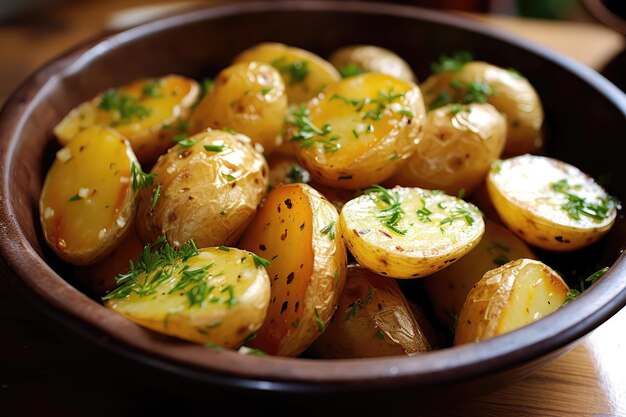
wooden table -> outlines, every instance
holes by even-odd
[[[0,276],[0,416],[19,415],[75,416],[90,415],[145,415],[171,411],[164,401],[149,401],[152,393],[145,387],[137,387],[131,392],[121,392],[103,381],[116,380],[107,364],[116,361],[105,352],[96,351],[77,340],[68,346],[66,339],[60,339],[48,319],[31,306],[7,281]],[[523,381],[480,398],[458,405],[444,415],[467,416],[519,416],[626,415],[626,308],[591,334],[574,350]],[[41,16],[0,27],[0,100],[0,104],[28,73],[63,50],[80,41],[96,34],[110,22],[111,13],[133,6],[156,2],[148,0],[110,0],[68,3]],[[469,15],[474,18],[550,46],[596,69],[600,68],[625,45],[622,37],[598,25],[583,23],[534,21],[505,17]]]

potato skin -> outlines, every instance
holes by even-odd
[[[234,58],[234,63],[238,63],[255,61],[270,64],[280,72],[284,79],[289,104],[301,104],[315,97],[324,87],[341,79],[340,75],[333,65],[309,51],[279,43],[265,42],[252,47],[242,52]]]
[[[337,211],[324,197],[306,184],[297,183],[277,187],[269,193],[263,205],[243,235],[238,246],[258,253],[272,262],[268,269],[272,287],[272,294],[266,320],[250,345],[273,355],[286,356],[296,356],[303,352],[324,330],[334,313],[345,282],[347,262],[345,244],[335,229],[338,218]]]
[[[233,65],[222,70],[216,78],[212,90],[208,92],[195,109],[188,124],[190,133],[195,134],[209,128],[217,129],[226,128],[232,129],[251,138],[254,143],[262,145],[265,153],[271,153],[282,141],[280,134],[287,110],[287,98],[285,94],[285,86],[279,72],[269,65],[255,62],[247,62]]]
[[[151,166],[161,154],[173,145],[172,137],[184,131],[192,107],[199,98],[200,90],[197,81],[178,75],[168,75],[160,78],[142,79],[133,81],[118,88],[111,89],[76,107],[54,128],[54,133],[61,145],[65,145],[79,132],[89,126],[96,125],[108,126],[115,129],[131,143],[133,150],[141,164],[147,167]],[[136,102],[126,107],[128,117],[118,110],[122,107],[115,104],[108,106],[106,100],[107,95],[111,104],[127,97]],[[127,111],[133,105],[138,107],[142,112]]]
[[[467,92],[467,85],[471,82],[479,82],[484,83],[492,87],[495,93],[487,98],[487,102],[505,115],[507,123],[507,139],[503,153],[506,157],[529,153],[537,153],[543,148],[543,138],[542,127],[544,116],[542,105],[539,96],[528,80],[516,72],[504,69],[484,62],[474,61],[466,64],[456,72],[444,72],[432,75],[421,85],[426,105],[430,108],[442,91],[448,93],[452,98],[452,102],[458,102]],[[462,87],[457,90],[453,87],[457,81]]]
[[[269,157],[267,160],[269,168],[269,187],[274,188],[281,184],[287,184],[300,182],[304,183],[308,183],[310,179],[310,174],[303,168],[299,164],[295,158],[290,157],[278,154],[276,154]]]
[[[551,158],[529,155],[524,155],[508,159],[493,165],[487,178],[487,188],[491,199],[500,217],[510,230],[527,243],[547,250],[558,251],[571,251],[590,245],[604,236],[613,225],[617,215],[616,204],[612,202],[605,190],[577,168],[564,162]],[[566,193],[582,198],[587,203],[597,204],[608,208],[605,219],[597,219],[580,214],[577,220],[565,209],[570,200]],[[554,190],[560,181],[564,181],[568,189],[561,192]]]
[[[450,104],[428,112],[424,126],[424,132],[415,152],[399,170],[384,183],[388,186],[414,186],[429,189],[440,189],[451,195],[457,195],[462,189],[467,197],[483,182],[492,162],[498,159],[504,147],[506,139],[506,120],[492,105],[472,103],[467,105]]]
[[[172,246],[178,247],[192,238],[198,247],[235,244],[248,223],[252,218],[266,191],[268,180],[268,169],[265,159],[252,146],[247,137],[214,130],[193,136],[189,140],[196,143],[192,146],[184,149],[181,145],[175,145],[157,161],[151,172],[157,174],[153,186],[139,194],[136,221],[136,233],[143,242],[148,244],[164,234]],[[205,146],[223,146],[223,150],[218,152],[205,150]],[[160,183],[159,195],[153,208],[153,198]]]
[[[337,310],[325,332],[316,339],[310,350],[314,355],[324,358],[359,358],[419,354],[430,350],[430,345],[418,324],[407,301],[401,291],[396,281],[381,277],[359,266],[350,266],[348,270],[348,277]]]
[[[330,62],[341,71],[349,65],[352,65],[359,70],[363,72],[377,72],[389,75],[402,80],[416,83],[417,79],[407,62],[395,53],[387,49],[372,45],[349,45],[341,48],[333,52],[329,58]]]
[[[485,233],[479,243],[466,255],[450,266],[424,279],[424,286],[435,313],[440,322],[449,327],[453,326],[455,318],[460,312],[469,292],[473,287],[483,276],[486,272],[513,260],[524,258],[531,259],[537,259],[536,255],[532,253],[526,244],[506,228],[489,220],[485,219]]]
[[[86,265],[94,263],[108,255],[124,237],[133,219],[135,211],[135,201],[136,191],[132,185],[131,165],[140,167],[128,141],[113,129],[100,126],[91,126],[81,132],[63,148],[57,152],[55,160],[46,176],[39,201],[40,220],[46,242],[60,258],[75,265]]]
[[[535,321],[553,312],[560,307],[566,298],[569,288],[558,274],[542,262],[528,259],[518,259],[486,273],[469,294],[461,310],[455,333],[454,345],[480,341],[509,332]]]

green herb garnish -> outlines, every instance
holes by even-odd
[[[339,145],[335,143],[340,137],[327,137],[331,131],[331,126],[327,123],[320,128],[314,125],[310,119],[310,110],[303,106],[299,109],[292,111],[287,121],[291,125],[295,126],[297,130],[296,134],[291,139],[292,142],[297,142],[302,148],[308,148],[317,143],[322,144],[325,152],[330,153],[335,152],[339,149]]]
[[[351,62],[350,62],[340,69],[339,67],[339,71],[342,77],[343,78],[347,78],[361,74],[365,72],[364,70],[355,64]]]
[[[305,80],[309,74],[308,61],[304,60],[296,60],[288,64],[286,57],[281,57],[271,62],[271,65],[278,70],[281,74],[289,76],[289,84],[294,85],[301,82]]]
[[[320,234],[321,233],[326,235],[327,234],[330,241],[331,239],[331,241],[335,239],[335,221],[331,221],[330,223],[320,230]]]
[[[567,197],[568,201],[560,207],[574,220],[579,221],[582,215],[589,217],[597,221],[603,220],[609,217],[610,211],[618,205],[613,197],[602,198],[599,203],[590,203],[585,199],[570,192],[576,187],[572,187],[568,184],[566,178],[549,185],[554,192],[563,194]]]
[[[161,183],[158,183],[157,186],[154,191],[151,201],[151,209],[154,209],[156,205],[160,195]]]
[[[135,190],[146,189],[152,186],[153,181],[157,174],[155,173],[148,174],[142,171],[139,165],[132,161],[130,172],[132,188]]]
[[[580,297],[581,292],[576,289],[570,289],[570,290],[566,295],[566,297],[561,306],[562,307],[566,305],[577,298],[579,295]]]
[[[365,189],[364,194],[368,195],[376,201],[382,203],[387,206],[379,212],[376,217],[380,219],[383,225],[394,232],[402,235],[406,234],[407,230],[401,230],[396,227],[398,224],[404,212],[401,206],[399,194],[398,192],[392,192],[379,185],[374,185],[366,190]]]
[[[157,79],[157,81],[152,82],[145,84],[145,85],[142,91],[143,95],[149,97],[157,97],[160,93],[160,83]]]
[[[82,199],[79,194],[75,194],[75,195],[69,198],[68,201],[69,202],[73,202],[78,201]]]
[[[222,145],[204,145],[204,150],[210,152],[220,152],[224,150],[226,146]]]
[[[151,113],[152,110],[139,104],[139,101],[135,98],[125,94],[121,94],[118,89],[108,89],[103,95],[97,108],[107,111],[114,111],[118,113],[122,123],[126,123],[136,118],[141,119],[148,117]]]
[[[433,73],[437,73],[449,71],[457,71],[461,69],[465,64],[473,60],[473,56],[470,52],[464,51],[457,51],[451,56],[441,55],[438,62],[433,62],[431,65],[431,70]]]
[[[375,292],[375,288],[371,288],[367,295],[362,299],[359,298],[352,303],[348,305],[348,311],[345,316],[343,320],[348,320],[354,317],[362,307],[365,307],[372,299]]]
[[[606,267],[605,267],[597,271],[588,277],[585,281],[590,283],[593,284],[599,280],[608,270],[610,268]]]
[[[257,255],[253,253],[251,253],[255,266],[258,268],[262,266],[265,267],[269,267],[270,265],[270,261]]]

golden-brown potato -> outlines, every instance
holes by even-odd
[[[451,195],[457,195],[460,191],[469,196],[484,180],[492,162],[499,158],[506,140],[506,120],[492,105],[472,103],[467,105],[451,104],[435,109],[427,114],[422,138],[416,148],[415,154],[390,178],[384,183],[389,186],[414,186],[430,189],[440,189]]]
[[[310,186],[314,188],[328,200],[340,212],[343,207],[345,203],[358,196],[361,194],[361,190],[356,190],[337,188],[328,186],[312,180],[309,183]]]
[[[106,307],[141,325],[165,334],[198,343],[210,343],[229,348],[237,348],[263,323],[270,297],[270,288],[268,275],[262,265],[266,261],[246,251],[227,247],[198,249],[191,242],[184,244],[177,253],[167,243],[157,250],[148,245],[132,270],[120,281],[120,285],[104,297]],[[153,262],[146,262],[149,257]]]
[[[356,75],[363,72],[377,72],[389,75],[402,80],[412,82],[416,82],[416,78],[408,63],[395,53],[387,49],[381,47],[370,45],[351,45],[339,49],[332,53],[329,60],[340,72],[344,78],[350,76]]]
[[[230,128],[251,138],[254,143],[262,145],[266,153],[273,151],[282,141],[280,134],[287,110],[287,98],[285,94],[285,86],[281,77],[277,70],[268,65],[255,62],[247,62],[233,65],[221,71],[216,78],[212,90],[205,95],[192,114],[189,124],[189,132],[194,134],[210,128]]]
[[[308,183],[310,179],[310,174],[305,169],[301,167],[295,159],[281,155],[273,155],[267,159],[269,170],[269,185],[273,188],[281,184],[302,183]]]
[[[82,131],[63,148],[56,153],[56,158],[46,176],[39,202],[40,219],[46,242],[61,259],[76,265],[84,265],[96,262],[110,253],[123,237],[133,218],[135,207],[135,197],[140,179],[141,170],[128,141],[113,129],[100,126],[91,126]]]
[[[518,259],[486,273],[470,292],[461,310],[455,333],[454,345],[480,341],[512,331],[538,320],[553,312],[560,307],[566,298],[569,288],[558,274],[542,262],[528,259]]]
[[[348,247],[360,265],[382,275],[399,278],[417,278],[431,274],[450,265],[471,250],[480,240],[484,231],[484,223],[481,215],[476,207],[459,199],[437,191],[424,190],[419,188],[405,188],[397,187],[391,190],[377,186],[366,190],[364,194],[346,203],[340,213],[339,230],[346,241]]]
[[[74,267],[74,273],[77,279],[86,285],[93,291],[100,296],[113,289],[116,285],[116,278],[129,270],[129,261],[137,259],[141,253],[144,246],[137,237],[132,226],[126,235],[109,255],[94,264]]]
[[[419,138],[425,114],[421,93],[416,85],[399,80],[384,74],[367,73],[345,79],[329,86],[305,108],[292,112],[288,120],[287,136],[299,146],[297,158],[316,181],[329,186],[350,189],[362,188],[382,181],[391,176],[414,151]]]
[[[564,162],[541,156],[523,155],[494,163],[487,179],[488,192],[497,211],[503,221],[515,234],[528,243],[547,250],[560,251],[570,251],[590,245],[606,234],[614,223],[617,211],[615,200],[607,194],[605,190],[577,168]]]
[[[337,81],[342,77],[331,64],[320,57],[308,51],[278,43],[267,42],[259,44],[242,52],[234,59],[235,63],[256,61],[270,64],[279,71],[285,80],[286,92],[289,103],[296,104],[304,103],[317,95],[324,87]]]
[[[411,310],[396,281],[378,276],[367,270],[357,266],[350,266],[348,270],[348,276],[337,310],[325,332],[314,342],[310,349],[316,356],[324,358],[356,358],[419,354],[431,350],[430,345],[412,314]]]
[[[536,255],[532,253],[526,244],[504,227],[485,219],[485,232],[480,242],[466,255],[452,265],[424,279],[424,285],[437,318],[446,326],[452,327],[471,289],[483,276],[486,272],[514,260],[523,258],[536,259]]]
[[[337,210],[317,192],[306,184],[297,183],[279,186],[269,193],[263,205],[243,235],[239,246],[258,253],[271,261],[268,271],[271,281],[271,299],[265,322],[250,345],[273,355],[296,356],[303,352],[324,330],[333,315],[343,287],[346,275],[346,252],[344,242],[335,230],[338,218]]]
[[[252,218],[266,191],[267,185],[268,168],[264,158],[252,146],[248,138],[242,135],[235,135],[219,130],[212,130],[194,136],[174,146],[158,160],[151,172],[156,175],[153,186],[139,194],[136,221],[136,231],[142,242],[151,242],[164,234],[172,246],[178,247],[192,238],[199,247],[234,244]]]
[[[505,115],[507,123],[507,139],[503,154],[507,156],[512,156],[540,151],[543,145],[542,125],[544,117],[542,105],[537,93],[528,80],[515,71],[501,68],[484,62],[474,61],[466,64],[456,71],[447,71],[431,75],[421,86],[427,108],[432,109],[450,103],[488,102]]]
[[[173,144],[172,137],[185,131],[191,107],[197,102],[200,90],[196,81],[175,74],[159,78],[136,80],[120,87],[111,89],[91,100],[80,105],[71,111],[54,129],[54,133],[63,147],[78,133],[91,125],[102,125],[112,127],[129,140],[136,155],[142,165],[150,165]]]

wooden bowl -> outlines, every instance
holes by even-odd
[[[227,394],[240,399],[241,392],[286,407],[308,399],[307,410],[347,407],[351,410],[386,410],[431,405],[439,398],[447,401],[479,395],[520,379],[572,348],[580,338],[601,324],[626,304],[626,262],[622,253],[626,235],[626,223],[621,214],[612,232],[598,244],[572,255],[543,255],[547,263],[568,276],[583,275],[612,264],[604,277],[570,305],[529,326],[485,342],[440,350],[420,356],[353,360],[322,360],[246,356],[227,351],[219,352],[155,334],[110,311],[75,287],[70,269],[50,253],[42,239],[37,209],[42,181],[57,149],[50,130],[72,107],[107,88],[140,77],[179,73],[199,78],[216,74],[240,51],[261,41],[277,41],[309,49],[325,57],[338,46],[356,43],[374,44],[389,48],[407,60],[422,80],[427,76],[429,63],[443,53],[470,49],[476,57],[504,67],[515,67],[537,88],[546,109],[547,153],[577,166],[597,178],[613,175],[608,190],[626,202],[623,155],[619,150],[626,135],[626,95],[595,72],[557,53],[461,18],[409,7],[367,3],[310,1],[246,3],[191,11],[94,40],[59,58],[38,71],[13,94],[0,114],[1,219],[0,241],[4,272],[46,313],[84,337],[122,355],[193,383],[179,385],[188,390],[191,385],[208,399]],[[236,401],[236,407],[255,407],[255,402]]]

